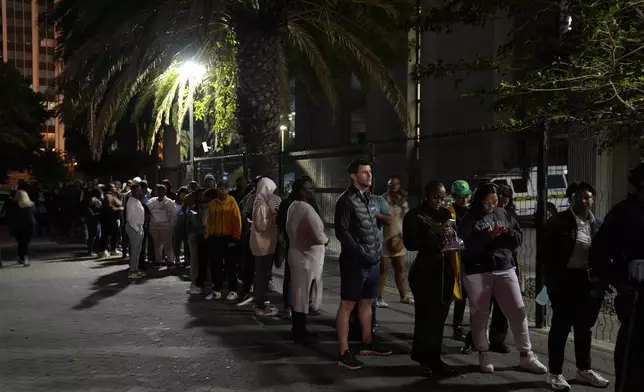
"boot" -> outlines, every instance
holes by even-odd
[[[315,343],[316,339],[315,335],[306,329],[307,319],[307,314],[293,311],[292,314],[292,326],[293,324],[292,332],[293,340],[296,344],[300,344],[307,345]]]

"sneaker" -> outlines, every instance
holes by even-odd
[[[255,315],[259,317],[272,317],[278,314],[278,310],[274,307],[269,305],[267,305],[263,308],[255,307]]]
[[[319,309],[318,309],[311,305],[310,307],[309,305],[309,316],[319,316],[321,314]]]
[[[139,277],[138,271],[129,271],[128,274],[128,279],[138,279]]]
[[[207,295],[205,299],[208,300],[220,300],[222,297],[222,293],[219,291],[213,291],[208,295]]]
[[[30,262],[29,258],[26,257],[22,263],[25,267],[27,267],[31,265]]]
[[[599,388],[605,388],[609,386],[610,381],[600,375],[596,372],[592,370],[581,370],[577,370],[576,378],[579,382]]]
[[[438,362],[427,364],[421,364],[421,371],[424,376],[429,377],[448,377],[452,376],[456,374],[456,369],[439,360]]]
[[[100,258],[107,258],[109,257],[109,253],[106,251],[104,251],[100,253]]]
[[[112,251],[110,254],[110,256],[114,257],[118,256],[122,256],[122,253],[117,251]]]
[[[364,363],[356,358],[350,350],[347,350],[341,355],[338,361],[338,365],[347,369],[351,370],[355,370],[360,369],[364,367]]]
[[[238,299],[238,295],[237,292],[233,291],[230,291],[227,296],[226,299],[226,301],[236,301]]]
[[[549,386],[554,390],[559,391],[570,391],[571,387],[562,374],[554,374],[548,373],[546,376],[546,381]]]
[[[492,363],[492,360],[490,352],[486,351],[484,352],[480,352],[479,355],[479,363],[480,369],[482,373],[493,373],[494,371],[494,367]]]
[[[461,326],[455,326],[453,329],[453,336],[452,334],[453,339],[461,341],[465,341],[467,336],[463,327]]]
[[[91,253],[90,252],[89,257],[95,258],[97,258],[100,256],[96,253]]]
[[[392,350],[385,348],[379,346],[373,343],[369,344],[363,343],[360,350],[360,355],[373,356],[388,356],[392,354]]]
[[[413,305],[415,302],[414,298],[410,295],[408,294],[401,298],[400,302],[404,304]]]
[[[530,351],[526,356],[520,356],[519,363],[519,368],[535,374],[545,374],[548,370],[546,366],[540,362],[538,358],[534,353]]]
[[[138,270],[140,271],[137,271],[138,277],[141,278],[148,276],[146,275],[148,274],[144,271],[142,270]]]
[[[242,307],[240,306],[245,306],[249,304],[254,300],[254,296],[250,293],[246,293],[242,298],[236,305],[237,306]]]
[[[385,308],[389,307],[388,303],[381,297],[379,297],[376,302],[377,307],[381,308]]]
[[[203,294],[203,289],[194,285],[191,285],[189,290],[187,290],[187,294],[192,295],[198,295]]]

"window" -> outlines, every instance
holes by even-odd
[[[514,193],[524,193],[528,192],[527,183],[525,179],[521,178],[519,179],[512,179],[512,184],[514,191]]]
[[[507,185],[508,184],[507,179],[496,179],[498,180],[494,180],[493,183],[499,186]]]
[[[566,188],[565,182],[564,178],[562,174],[559,174],[555,175],[548,175],[547,177],[547,181],[548,189],[557,189]]]

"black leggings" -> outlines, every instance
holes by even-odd
[[[29,246],[33,236],[33,228],[23,229],[13,234],[17,241],[18,260],[22,262],[26,259],[29,250]]]

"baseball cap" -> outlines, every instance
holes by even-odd
[[[472,194],[472,192],[470,188],[470,186],[467,181],[461,180],[457,180],[452,184],[451,189],[451,193],[458,196],[467,196]]]
[[[204,178],[204,181],[211,180],[215,181],[215,176],[212,174],[206,174]]]

